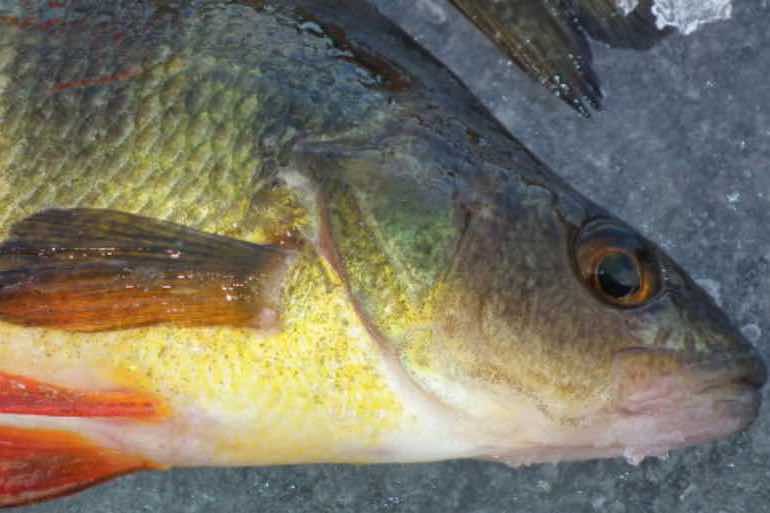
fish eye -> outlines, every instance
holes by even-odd
[[[633,257],[621,252],[613,252],[604,256],[597,265],[595,273],[598,284],[602,291],[606,294],[617,299],[622,299],[637,293],[641,286],[641,278],[639,268]]]
[[[577,269],[585,285],[600,299],[609,304],[627,308],[640,306],[646,303],[660,291],[662,282],[659,264],[653,256],[646,242],[633,232],[608,220],[596,220],[585,225],[578,235],[575,244],[575,255]]]

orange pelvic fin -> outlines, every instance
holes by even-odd
[[[0,507],[15,506],[45,500],[75,492],[117,476],[136,471],[158,468],[155,464],[140,457],[101,447],[76,434],[64,431],[7,427],[0,427]]]
[[[16,375],[0,373],[0,413],[66,417],[88,417],[127,418],[139,420],[160,420],[168,416],[168,407],[161,399],[146,393],[128,390],[100,391],[96,392],[75,390],[42,382]]]

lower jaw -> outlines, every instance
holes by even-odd
[[[520,448],[494,451],[484,458],[514,466],[551,462],[570,461],[623,457],[631,464],[637,465],[648,457],[665,457],[669,451],[708,442],[725,437],[747,428],[756,417],[759,405],[759,392],[751,387],[739,385],[726,385],[720,389],[689,397],[665,398],[643,404],[634,405],[634,409],[616,408],[612,411],[598,412],[580,427],[557,429],[548,440],[542,440]]]
[[[660,401],[646,406],[635,412],[621,414],[617,421],[615,430],[617,439],[623,441],[625,447],[624,456],[633,463],[639,463],[647,456],[661,456],[670,450],[704,443],[726,437],[747,428],[757,416],[760,402],[759,391],[749,386],[737,385],[726,385],[720,389],[687,398],[680,403],[674,400]],[[640,430],[637,425],[646,423],[647,429]]]

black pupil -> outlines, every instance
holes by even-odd
[[[611,253],[602,259],[597,268],[598,281],[604,293],[617,299],[621,299],[634,294],[639,291],[641,284],[641,278],[637,267],[633,259],[629,256],[623,253]]]

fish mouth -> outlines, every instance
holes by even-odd
[[[609,445],[623,447],[623,454],[631,463],[638,463],[647,456],[663,456],[670,450],[706,442],[727,436],[747,428],[757,417],[761,403],[761,389],[768,379],[766,365],[753,349],[747,349],[745,353],[713,356],[707,360],[684,363],[672,354],[654,350],[639,350],[625,351],[616,357],[615,399],[610,411]]]
[[[601,458],[623,457],[634,466],[649,456],[666,456],[669,451],[722,438],[747,428],[756,419],[761,403],[761,390],[768,378],[764,362],[750,346],[735,352],[727,352],[704,359],[685,361],[677,353],[655,349],[631,349],[622,351],[614,356],[612,381],[607,398],[583,417],[566,423],[533,422],[537,414],[530,411],[528,418],[533,426],[524,444],[507,444],[503,441],[483,448],[485,458],[515,466],[546,462],[573,461]]]

